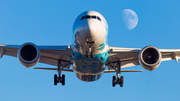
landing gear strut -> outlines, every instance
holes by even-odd
[[[114,62],[107,64],[112,67],[116,72],[117,77],[115,76],[113,76],[112,85],[114,88],[116,84],[119,84],[121,88],[122,87],[123,87],[124,78],[122,75],[120,78],[121,66],[121,65],[119,61],[118,62]]]
[[[87,42],[86,40],[86,45],[88,46],[87,49],[86,54],[86,58],[89,58],[89,55],[92,59],[93,57],[93,51],[92,53],[94,42],[93,41],[91,42]]]
[[[63,61],[60,61],[59,59],[58,64],[58,77],[56,73],[54,76],[54,85],[57,85],[57,83],[62,83],[62,85],[65,85],[65,77],[64,73],[61,77],[61,72],[63,69],[63,68],[68,64]]]
[[[93,47],[89,46],[88,51],[86,53],[86,58],[89,58],[89,55],[92,59],[93,57],[92,48]]]

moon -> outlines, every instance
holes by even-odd
[[[123,12],[123,20],[125,25],[127,29],[131,30],[135,28],[138,22],[138,16],[137,15],[133,10],[129,9],[124,9]]]

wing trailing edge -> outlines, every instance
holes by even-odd
[[[121,70],[121,72],[143,72],[143,70]],[[104,73],[113,73],[117,71],[114,70],[105,70]]]

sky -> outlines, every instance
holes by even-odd
[[[105,17],[109,26],[108,45],[116,47],[143,48],[148,45],[152,45],[160,49],[180,49],[180,11],[179,13],[180,5],[180,0],[113,0],[115,1],[107,0],[34,0],[0,0],[0,44],[10,44],[21,45],[26,42],[32,42],[37,45],[72,45],[72,27],[75,20],[78,15],[85,11],[92,10],[97,11]],[[103,74],[99,80],[94,82],[83,82],[76,77],[74,73],[63,72],[66,76],[66,83],[65,87],[60,84],[54,87],[54,74],[58,73],[55,71],[34,70],[33,67],[29,68],[24,67],[16,57],[4,56],[0,61],[0,101],[68,101],[76,100],[83,101],[99,101],[97,100],[106,101],[157,101],[161,100],[166,101],[179,101],[180,99],[179,93],[180,87],[180,80],[179,82],[180,74],[180,63],[176,63],[174,60],[162,62],[158,68],[151,72],[144,69],[140,66],[130,67],[127,69],[145,70],[141,73],[123,73],[120,75],[124,76],[124,87],[119,87],[119,84],[112,88],[112,76],[117,75],[114,73]],[[131,9],[137,13],[138,17],[138,24],[134,29],[128,30],[123,22],[122,13],[124,9]],[[54,68],[54,66],[38,63],[34,67],[45,67]]]

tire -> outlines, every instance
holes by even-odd
[[[120,81],[120,87],[123,87],[124,78],[125,77],[121,76]]]
[[[54,85],[57,85],[57,74],[55,74],[54,77]]]
[[[116,76],[113,76],[112,85],[114,88],[115,86],[115,84]]]
[[[65,85],[65,75],[63,73],[62,78],[62,85]]]

